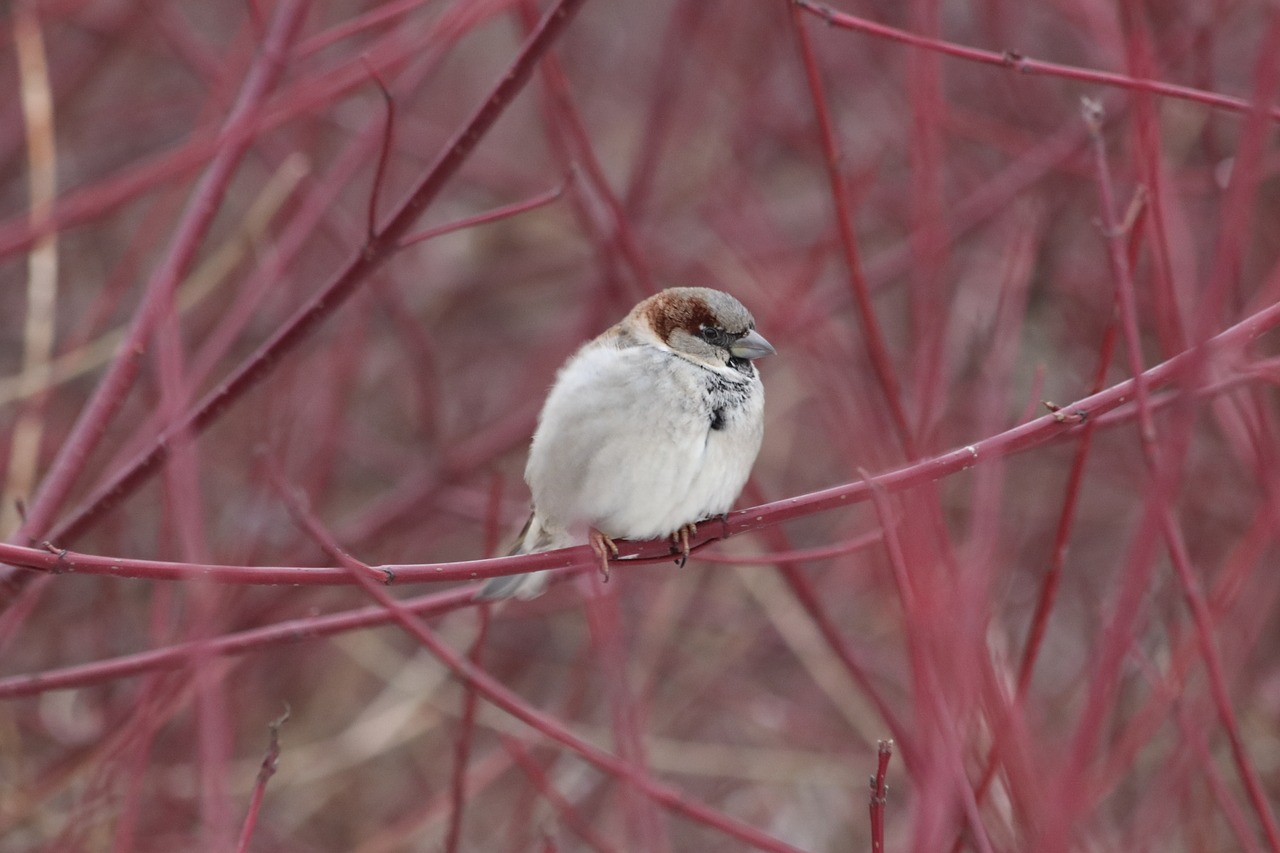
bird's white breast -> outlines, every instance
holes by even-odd
[[[727,512],[745,484],[761,443],[763,428],[763,387],[754,372],[748,376],[726,367],[716,372],[654,346],[613,347],[599,344],[581,349],[561,370],[545,404],[532,443],[526,473],[537,512],[549,528],[563,530],[589,525],[613,537],[642,539],[667,536],[685,524]],[[711,429],[717,406],[721,409],[719,429]]]

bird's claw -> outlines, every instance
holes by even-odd
[[[608,582],[610,575],[609,561],[611,557],[617,558],[619,551],[612,538],[593,528],[590,532],[589,542],[600,561],[600,574],[603,582]]]
[[[696,535],[698,526],[694,523],[689,523],[677,529],[671,536],[673,553],[677,553],[679,556],[676,562],[682,569],[685,565],[690,553],[690,538]]]

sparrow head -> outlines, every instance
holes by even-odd
[[[750,374],[750,360],[774,354],[775,350],[764,337],[755,331],[755,322],[751,314],[738,300],[726,293],[706,288],[686,287],[666,289],[638,304],[627,319],[649,331],[662,343],[678,354],[694,361],[717,367],[729,366]]]

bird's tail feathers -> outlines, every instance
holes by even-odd
[[[535,598],[544,592],[548,581],[548,571],[542,571],[491,578],[476,596],[479,600],[497,600],[513,597],[523,600]],[[533,511],[507,556],[542,552],[563,546],[554,532],[546,528],[537,513]]]

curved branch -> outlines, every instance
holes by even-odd
[[[1148,391],[1175,381],[1190,368],[1210,365],[1214,360],[1233,353],[1280,324],[1280,302],[1255,313],[1205,342],[1143,372],[1138,379],[1130,379],[1009,430],[866,480],[861,480],[733,512],[718,523],[705,523],[690,543],[693,551],[715,541],[868,499],[872,486],[894,492],[912,488],[985,462],[1015,454],[1052,440],[1079,435],[1085,421],[1121,407],[1134,397],[1137,380],[1144,382]],[[204,565],[177,562],[121,559],[76,553],[46,544],[42,549],[0,544],[0,563],[47,573],[95,574],[153,580],[205,579],[221,583],[327,585],[351,583],[349,573],[341,568]],[[392,583],[481,580],[504,575],[548,569],[570,573],[596,566],[596,557],[586,545],[542,553],[457,562],[374,566]],[[634,564],[671,560],[670,544],[666,539],[647,542],[619,542],[619,556]],[[1223,389],[1233,387],[1230,382],[1219,385]]]

